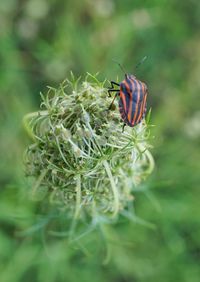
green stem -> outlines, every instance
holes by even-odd
[[[155,164],[155,163],[154,159],[152,155],[149,151],[149,150],[145,148],[142,144],[138,144],[138,149],[139,147],[140,152],[144,151],[145,156],[147,159],[149,163],[149,167],[148,168],[145,172],[147,174],[151,174],[154,168]]]
[[[33,112],[26,114],[23,118],[23,125],[29,137],[34,141],[36,141],[36,139],[32,129],[29,124],[30,120],[40,115],[43,116],[49,113],[47,112],[49,111],[35,111],[37,112]]]
[[[110,167],[107,161],[105,160],[104,159],[103,164],[104,166],[106,171],[109,178],[112,189],[113,194],[114,198],[114,207],[113,216],[114,218],[117,214],[119,210],[119,193],[114,181],[111,171]]]
[[[152,155],[149,151],[150,150],[146,150],[145,152],[149,162],[149,167],[147,171],[145,171],[149,174],[151,174],[154,168],[155,164],[155,163],[154,159]]]
[[[109,232],[107,232],[105,224],[100,224],[98,225],[100,233],[100,234],[102,238],[105,245],[105,256],[103,260],[103,265],[107,265],[109,262],[111,258],[111,249],[110,245],[108,241],[108,237],[107,233]]]
[[[75,209],[74,216],[72,220],[71,226],[69,232],[69,242],[72,242],[73,241],[73,237],[75,230],[77,222],[77,220],[80,214],[81,204],[81,176],[79,173],[77,176],[76,194],[76,204]]]
[[[46,169],[42,171],[42,172],[36,181],[32,189],[32,195],[33,197],[36,193],[40,185],[46,174],[48,170],[49,169]]]
[[[77,219],[78,218],[80,214],[81,204],[81,176],[79,175],[77,175],[77,179],[76,192],[76,203],[75,210],[74,219]]]

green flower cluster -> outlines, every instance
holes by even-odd
[[[148,150],[149,146],[148,142],[150,133],[146,120],[133,128],[126,126],[122,133],[122,123],[118,108],[114,104],[111,110],[107,110],[112,100],[108,95],[105,85],[106,81],[100,83],[96,77],[88,74],[82,82],[72,76],[71,80],[65,80],[58,89],[50,88],[45,96],[42,95],[41,111],[31,113],[25,116],[24,121],[25,126],[34,143],[28,147],[25,153],[26,172],[30,176],[34,176],[33,194],[36,195],[42,191],[46,191],[45,196],[49,196],[50,201],[68,212],[75,219],[86,216],[92,217],[103,216],[107,218],[114,218],[128,207],[134,198],[133,188],[146,178],[152,171],[154,164],[153,158]]]

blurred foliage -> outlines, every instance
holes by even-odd
[[[0,144],[1,170],[0,213],[1,228],[0,235],[0,270],[2,282],[19,281],[87,281],[91,279],[96,282],[101,281],[186,281],[195,282],[200,280],[200,236],[199,177],[200,165],[199,158],[200,116],[199,112],[200,70],[200,39],[199,35],[200,21],[200,2],[196,0],[154,0],[150,1],[88,0],[79,1],[63,0],[9,0],[0,2],[0,102],[1,108],[0,123],[1,135]],[[156,230],[135,222],[121,221],[112,227],[106,225],[69,245],[65,237],[59,238],[52,232],[56,219],[49,221],[43,215],[47,207],[41,203],[35,203],[28,197],[30,186],[23,173],[22,155],[28,140],[22,128],[22,118],[25,113],[36,110],[40,99],[39,92],[44,90],[47,85],[55,86],[68,75],[71,70],[77,75],[100,72],[100,77],[115,80],[117,76],[122,79],[124,75],[112,59],[122,62],[128,72],[135,73],[134,67],[147,54],[148,60],[137,70],[136,77],[146,82],[149,88],[148,106],[152,108],[152,123],[156,125],[154,131],[154,154],[156,161],[156,168],[154,174],[145,185],[141,186],[136,196],[135,206],[136,214],[145,220],[155,224]],[[61,219],[60,224],[65,224],[65,219]]]

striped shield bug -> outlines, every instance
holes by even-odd
[[[137,79],[134,75],[125,73],[125,78],[122,82],[118,83],[111,81],[111,87],[108,88],[108,90],[109,96],[111,92],[116,92],[116,93],[112,102],[109,108],[110,109],[111,109],[113,104],[116,97],[119,96],[119,111],[122,119],[124,123],[123,130],[124,130],[125,125],[132,127],[136,125],[141,122],[145,115],[146,111],[146,102],[148,90],[146,84]],[[145,56],[139,63],[136,67],[137,68],[146,58]],[[124,70],[120,64],[118,63],[122,70],[124,71]],[[115,85],[119,87],[117,90],[115,87]]]

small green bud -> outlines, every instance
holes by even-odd
[[[62,136],[64,140],[69,140],[71,138],[71,134],[70,130],[67,129],[63,127],[62,130]]]
[[[62,126],[63,125],[59,124],[55,126],[54,133],[56,136],[59,136],[61,132],[62,128]]]

